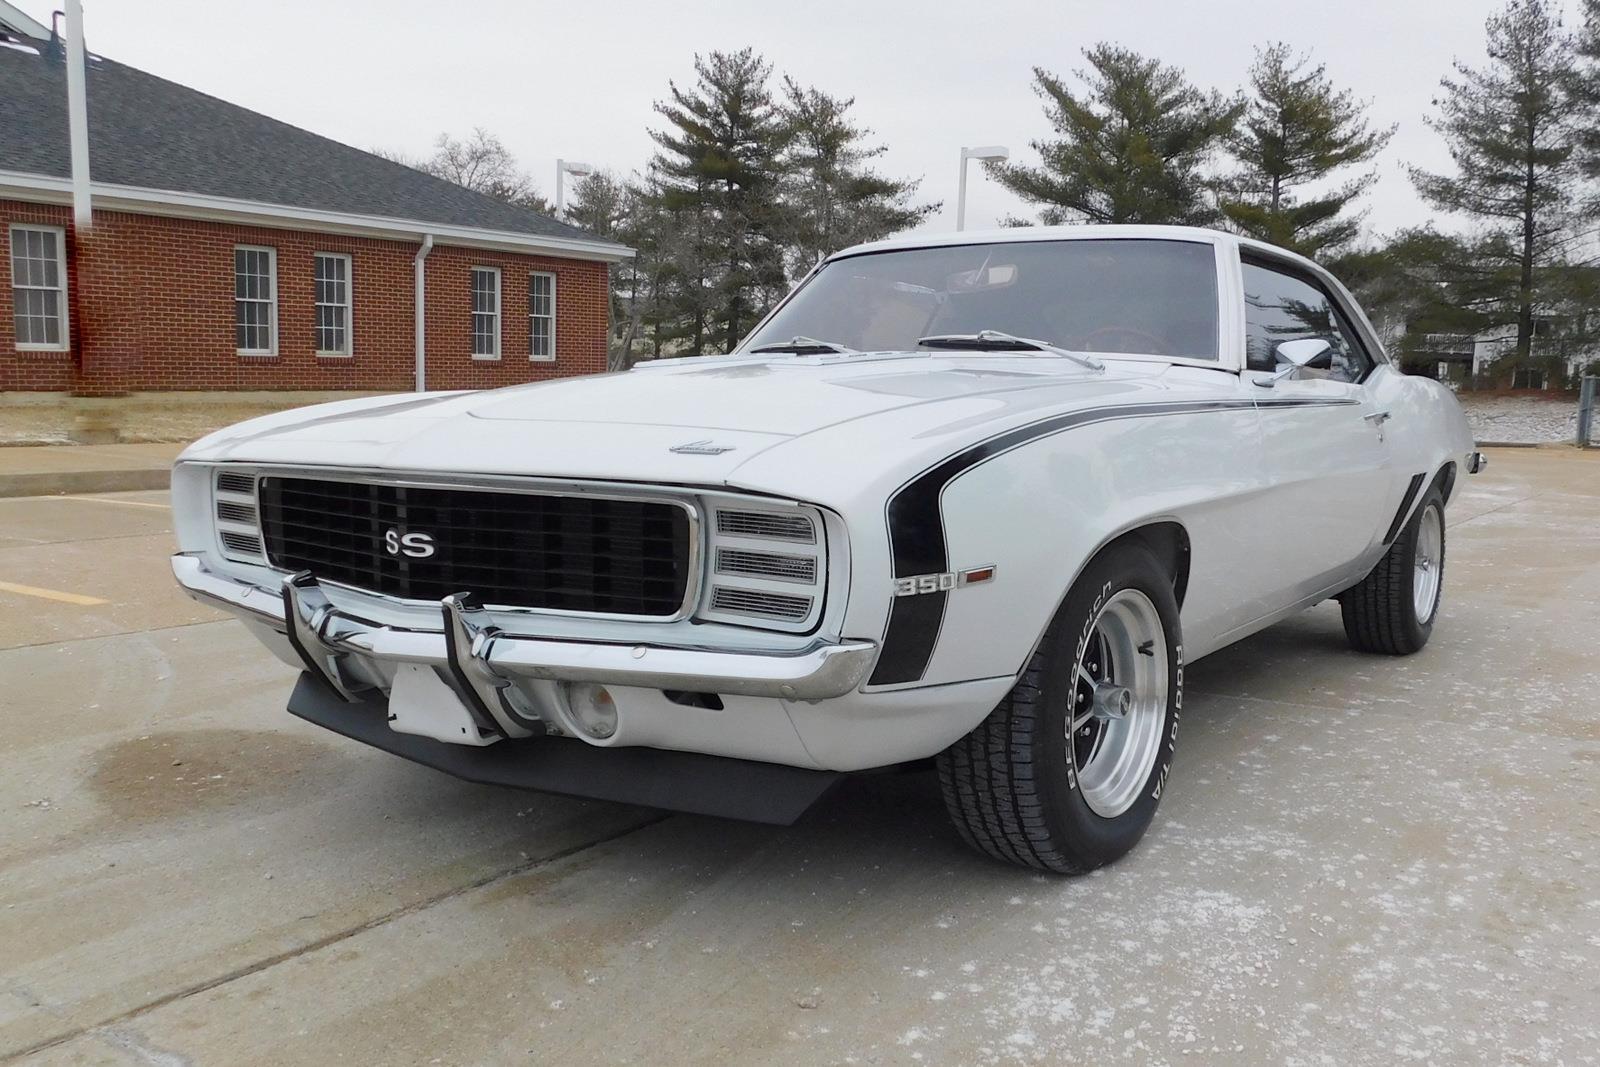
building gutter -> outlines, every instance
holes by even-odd
[[[391,240],[418,241],[430,234],[440,244],[526,254],[541,254],[564,258],[614,262],[635,257],[633,248],[604,241],[508,232],[387,217],[361,215],[207,195],[93,182],[91,186],[95,209],[331,233]],[[71,203],[72,183],[69,178],[0,170],[0,197],[48,203]]]
[[[434,245],[433,234],[425,234],[413,260],[414,272],[414,319],[415,391],[426,392],[425,313],[426,279],[426,260]]]

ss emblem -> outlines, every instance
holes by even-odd
[[[414,558],[430,558],[436,551],[432,534],[417,532],[406,533],[396,528],[388,528],[384,534],[384,547],[390,555],[404,555]]]

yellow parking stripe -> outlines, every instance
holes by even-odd
[[[99,598],[72,593],[0,581],[0,592],[8,592],[81,606],[93,606],[106,604],[110,601]]]

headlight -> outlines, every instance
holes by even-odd
[[[802,633],[813,628],[822,610],[827,579],[825,526],[821,514],[812,508],[707,499],[707,575],[699,618]]]

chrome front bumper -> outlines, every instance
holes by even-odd
[[[797,653],[736,652],[572,641],[510,632],[493,624],[491,616],[466,595],[446,597],[441,603],[441,630],[402,629],[356,618],[333,607],[311,574],[299,574],[285,580],[281,590],[271,590],[210,572],[198,556],[181,552],[171,558],[175,578],[193,599],[219,607],[285,635],[309,671],[351,701],[367,685],[347,671],[341,662],[346,656],[429,665],[447,671],[482,727],[516,736],[527,735],[530,725],[505,692],[516,679],[575,682],[812,702],[843,696],[860,686],[876,655],[876,643],[858,640],[821,644]]]

